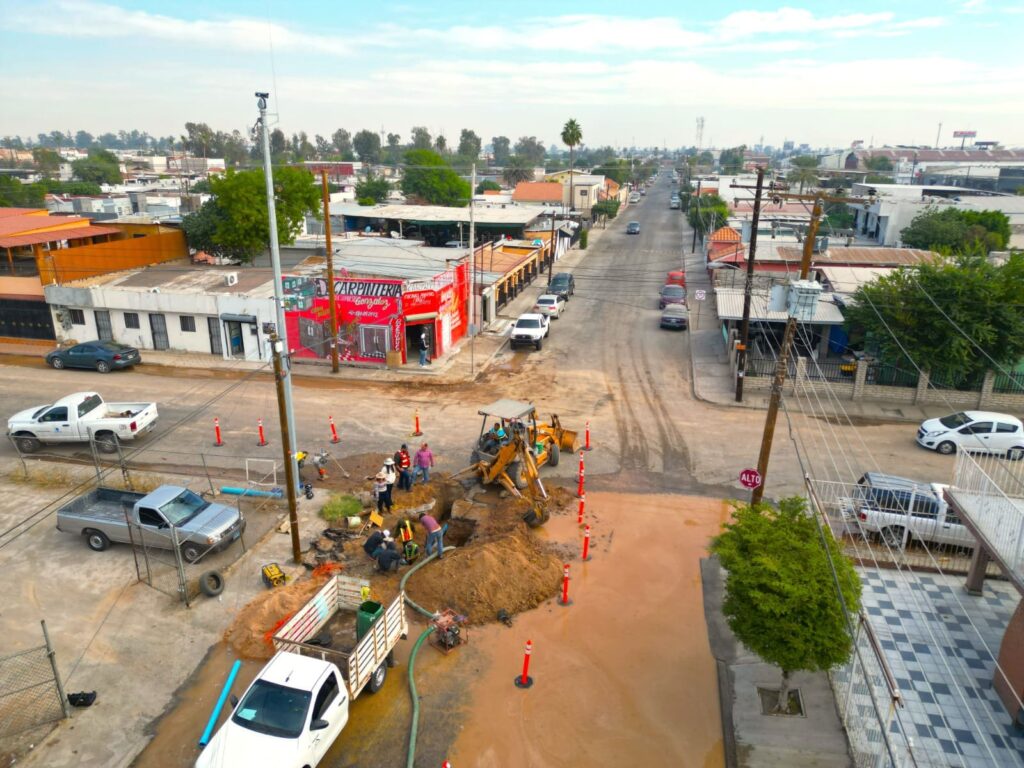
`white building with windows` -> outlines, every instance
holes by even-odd
[[[46,287],[44,293],[53,315],[58,342],[79,342],[97,339],[112,340],[143,349],[180,351],[240,360],[269,360],[270,353],[264,325],[276,323],[272,270],[252,267],[234,269],[204,268],[182,265],[164,265],[120,272]]]

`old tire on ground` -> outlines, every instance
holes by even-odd
[[[58,356],[55,356],[49,360],[50,364],[53,368],[58,370],[63,369],[65,365],[63,359]]]
[[[101,360],[97,362],[96,367],[97,371],[102,374],[110,373],[111,368],[110,364],[105,361]]]
[[[117,452],[117,438],[112,434],[108,433],[96,437],[96,445],[100,452],[107,454],[112,454]]]
[[[382,688],[386,678],[388,665],[385,659],[374,671],[367,685],[367,688],[370,693],[376,693]]]
[[[223,592],[225,585],[225,581],[220,571],[212,570],[203,573],[199,578],[199,588],[202,593],[209,597],[215,597],[219,595]]]
[[[552,442],[549,448],[548,465],[552,467],[557,467],[560,460],[560,447],[556,442]]]
[[[21,453],[30,454],[35,452],[40,449],[42,445],[38,439],[32,436],[18,436],[16,439],[17,448]]]
[[[943,455],[953,455],[956,451],[956,447],[954,443],[950,441],[944,441],[937,446],[936,449],[937,452]]]
[[[104,551],[110,547],[110,539],[101,531],[89,529],[85,531],[87,544],[89,548],[95,551]]]
[[[183,558],[189,563],[194,563],[203,555],[204,551],[200,546],[192,542],[186,542],[181,545],[181,553]]]

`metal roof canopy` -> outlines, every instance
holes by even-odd
[[[488,405],[478,411],[479,415],[494,417],[506,420],[521,419],[533,413],[536,408],[530,403],[508,399],[500,399]]]

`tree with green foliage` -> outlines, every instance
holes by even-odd
[[[98,148],[93,148],[89,150],[87,158],[72,162],[72,169],[75,177],[81,181],[113,185],[121,183],[122,177],[117,158],[109,151]]]
[[[719,163],[722,173],[731,174],[737,174],[742,171],[744,162],[745,145],[740,145],[739,147],[723,150],[719,159]]]
[[[39,147],[32,150],[34,164],[39,172],[46,178],[51,178],[58,174],[62,160],[61,156],[55,150]]]
[[[518,183],[526,181],[532,181],[534,178],[534,164],[528,159],[519,155],[510,155],[507,160],[502,171],[502,178],[509,187],[514,188]]]
[[[986,210],[982,211],[960,210],[954,207],[939,208],[930,206],[912,220],[911,224],[902,231],[900,236],[904,247],[945,250],[955,254],[964,253],[979,247],[987,251],[1004,249],[1008,245],[1011,234],[1009,218],[999,211]]]
[[[356,133],[352,141],[355,151],[362,162],[371,164],[379,162],[381,146],[380,136],[375,132],[367,129],[363,129]]]
[[[355,193],[358,200],[370,200],[371,205],[386,200],[391,190],[391,184],[382,176],[376,176],[369,172],[366,179],[356,184]],[[361,206],[365,203],[360,202]]]
[[[268,247],[270,234],[264,173],[260,168],[241,172],[229,168],[225,174],[210,179],[213,198],[205,203],[199,211],[184,217],[182,226],[191,247],[218,256],[249,262]],[[285,167],[273,172],[279,245],[292,244],[300,231],[307,213],[320,218],[321,192],[311,173],[301,168]]]
[[[443,134],[439,134],[436,138],[434,144],[434,149],[436,153],[443,156],[450,153],[448,151],[447,139]]]
[[[46,192],[42,185],[36,184],[24,184],[17,179],[6,175],[0,175],[0,207],[10,207],[39,208],[43,207]]]
[[[502,187],[498,182],[489,179],[485,179],[478,184],[474,194],[481,195],[488,191],[501,191]]]
[[[604,216],[610,220],[616,218],[618,212],[621,204],[618,199],[609,199],[600,201],[592,206],[591,212],[593,216]]]
[[[342,160],[350,160],[354,158],[354,149],[350,132],[343,128],[338,128],[331,136],[331,142],[336,153],[340,156]]]
[[[461,129],[460,138],[457,149],[458,155],[469,160],[474,161],[478,158],[482,147],[482,142],[479,136],[473,131],[469,129]]]
[[[864,164],[867,169],[873,171],[884,172],[893,171],[893,165],[890,159],[884,156],[872,156],[864,159]]]
[[[602,175],[613,180],[620,185],[625,184],[631,181],[632,175],[629,161],[625,159],[613,159],[602,163],[592,168],[591,173],[597,175]]]
[[[574,208],[575,203],[574,190],[574,173],[575,147],[582,142],[582,130],[578,122],[574,119],[570,119],[564,124],[561,134],[562,141],[569,147],[570,155],[569,163],[570,185],[570,209]]]
[[[471,196],[470,184],[459,176],[441,156],[429,149],[414,149],[406,152],[404,159],[406,167],[401,184],[402,191],[407,197],[428,204],[459,207],[467,206]]]
[[[411,135],[412,149],[431,150],[433,143],[431,135],[428,129],[422,126],[414,126],[411,130]]]
[[[547,152],[542,142],[538,140],[535,136],[522,136],[516,143],[514,149],[516,155],[527,158],[533,167],[543,164]]]
[[[705,150],[695,156],[695,165],[708,167],[714,165],[714,158],[712,152]]]
[[[727,572],[723,612],[736,638],[766,662],[782,668],[782,678],[776,712],[788,711],[790,675],[799,671],[826,671],[847,661],[854,650],[849,619],[860,611],[861,584],[858,575],[829,532],[823,531],[801,497],[781,499],[777,508],[765,503],[754,505],[734,504],[731,521],[723,525],[723,532],[712,540],[710,551],[717,556]]]
[[[496,136],[491,139],[492,147],[494,165],[501,167],[506,163],[511,153],[511,143],[509,138],[505,136]]]
[[[726,223],[729,215],[728,203],[716,194],[704,194],[694,198],[689,207],[687,215],[691,225],[701,235],[714,232]]]
[[[803,193],[805,185],[809,184],[813,186],[817,184],[819,179],[818,166],[818,158],[815,156],[798,156],[790,159],[792,168],[787,175],[787,180],[792,184],[799,184],[799,193]]]
[[[92,134],[84,130],[78,130],[75,135],[75,147],[79,149],[88,149],[94,142],[94,138]]]
[[[847,325],[853,333],[862,332],[877,345],[880,358],[911,370],[916,366],[930,371],[936,379],[954,385],[972,385],[980,382],[986,371],[996,365],[1012,368],[1024,357],[1024,252],[1013,252],[1004,264],[997,266],[989,262],[982,252],[940,258],[936,261],[897,270],[860,287],[844,310]]]

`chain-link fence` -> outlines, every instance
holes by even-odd
[[[0,737],[8,737],[61,720],[69,715],[67,702],[56,665],[55,653],[50,643],[45,622],[41,622],[44,643],[39,646],[0,657]]]

